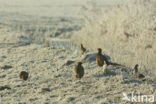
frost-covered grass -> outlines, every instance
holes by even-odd
[[[7,85],[12,89],[4,90],[0,90],[0,104],[33,104],[101,104],[131,104],[132,102],[121,100],[123,91],[129,95],[133,92],[139,92],[144,95],[149,95],[153,94],[156,95],[155,88],[156,90],[155,59],[156,48],[155,37],[156,32],[155,29],[155,7],[154,9],[155,2],[152,3],[148,2],[139,2],[139,0],[135,3],[129,2],[128,5],[125,1],[123,4],[105,7],[103,8],[102,0],[97,1],[97,5],[89,2],[83,6],[78,14],[72,11],[69,13],[68,2],[63,2],[58,0],[55,5],[54,1],[48,0],[44,2],[40,0],[35,4],[31,4],[37,2],[31,0],[33,3],[27,1],[22,5],[20,1],[16,0],[11,3],[7,0],[0,3],[0,5],[6,4],[9,6],[1,6],[0,9],[0,66],[0,87]],[[95,62],[95,56],[99,47],[103,48],[103,53],[109,56],[113,62],[117,62],[125,66],[107,66],[105,73],[103,69],[98,67]],[[61,8],[59,9],[67,7],[64,11],[60,12],[61,16],[49,14],[50,10],[44,14],[43,11],[44,5],[53,2],[55,6],[60,1]],[[78,61],[82,61],[85,71],[84,77],[80,80],[76,79],[73,74],[73,70]],[[134,79],[130,72],[136,63],[140,65],[139,72],[146,76],[146,82]],[[19,80],[19,73],[24,70],[27,71],[30,75],[27,81]],[[83,43],[85,47],[90,51],[82,56],[79,49],[80,43]],[[4,65],[9,65],[13,68],[4,69]],[[77,14],[77,16],[64,15],[64,13],[75,14]],[[30,4],[35,6],[27,9]],[[76,8],[78,9],[81,5],[77,4]],[[75,8],[75,3],[74,6],[70,6],[71,8]],[[79,18],[79,14],[84,17]],[[42,7],[42,11],[38,9]],[[12,10],[7,9],[12,7]]]
[[[74,42],[78,44],[83,43],[87,48],[91,50],[95,50],[100,47],[105,51],[103,52],[111,56],[114,61],[132,67],[136,64],[140,64],[140,68],[139,68],[141,72],[146,72],[144,71],[151,73],[148,75],[151,75],[156,76],[156,75],[154,75],[156,71],[156,63],[155,65],[156,59],[156,28],[155,23],[156,25],[156,7],[155,9],[156,2],[153,0],[146,1],[146,0],[140,1],[142,0],[138,0],[138,1],[129,2],[128,4],[122,3],[115,5],[107,10],[100,9],[94,4],[96,3],[89,2],[89,4],[84,6],[81,11],[82,18],[85,20],[85,27],[81,30],[79,32],[75,32],[75,34],[72,39],[73,41]]]

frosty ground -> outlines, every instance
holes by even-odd
[[[75,104],[132,104],[137,102],[126,101],[122,100],[124,91],[130,98],[132,92],[138,94],[138,92],[142,95],[155,95],[156,84],[155,69],[155,55],[154,57],[155,49],[155,32],[153,23],[156,21],[150,18],[150,19],[144,17],[141,19],[131,18],[122,15],[126,13],[125,11],[131,9],[131,5],[127,7],[129,9],[121,9],[125,7],[118,6],[119,10],[117,9],[114,11],[106,13],[104,18],[103,14],[97,15],[99,14],[93,6],[87,8],[88,4],[84,7],[81,3],[75,7],[73,2],[69,5],[66,4],[60,5],[60,1],[52,7],[50,6],[47,10],[47,5],[51,1],[37,3],[34,7],[27,2],[20,6],[20,1],[18,6],[14,1],[11,5],[8,1],[1,3],[9,7],[1,6],[0,15],[0,58],[0,87],[7,86],[11,89],[0,90],[0,104]],[[98,67],[95,62],[95,58],[97,51],[100,47],[104,50],[103,53],[109,56],[112,62],[120,63],[123,66],[113,66],[111,65],[107,67],[108,72],[105,74],[103,68]],[[75,78],[73,74],[73,70],[78,61],[82,61],[85,72],[84,77],[80,80]],[[146,81],[136,80],[131,74],[131,70],[137,62],[140,66],[138,71],[146,76]],[[130,38],[125,37],[122,33],[123,31],[122,25],[126,27],[128,33],[138,33],[142,34],[141,39],[145,41],[142,43],[137,42],[140,38],[136,38],[136,34],[130,34]],[[29,72],[29,77],[27,81],[19,80],[19,74],[22,70]],[[123,16],[126,21],[128,19],[127,23],[119,24],[121,21],[117,18],[119,22],[115,22],[114,15],[117,11],[119,13],[118,17]],[[82,12],[90,10],[85,14],[86,18],[79,18],[77,12],[82,5]],[[82,43],[90,51],[82,55],[80,52],[80,45]],[[130,25],[130,31],[127,25],[133,20],[137,20],[134,23],[134,27]],[[146,40],[145,33],[149,33],[152,38]],[[115,33],[119,33],[123,39],[123,40],[116,37]],[[139,4],[140,8],[138,14],[141,15],[142,5]],[[142,33],[141,32],[147,26],[149,29]],[[152,20],[148,23],[144,23],[145,20]],[[58,9],[57,13],[53,14],[51,13]],[[137,26],[140,31],[134,30]],[[69,12],[72,7],[74,11]],[[5,66],[12,66],[7,69]],[[31,8],[26,9],[27,5]],[[52,10],[50,14],[49,8]],[[110,17],[110,21],[106,16]],[[108,19],[106,23],[104,19]],[[141,27],[143,23],[145,26]],[[38,12],[42,10],[42,13]],[[139,23],[139,26],[135,25]],[[144,48],[148,46],[146,50]],[[152,53],[150,55],[146,53]],[[148,104],[149,102],[144,102]],[[125,10],[123,13],[122,10]]]

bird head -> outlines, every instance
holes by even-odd
[[[138,67],[140,65],[136,64],[135,67]]]
[[[136,64],[134,68],[136,74],[138,71],[138,66],[140,65]]]
[[[83,47],[83,44],[81,42],[81,47]]]
[[[98,53],[102,54],[100,53],[102,53],[102,49],[100,48],[98,48]]]
[[[78,65],[82,65],[82,62],[78,62]]]

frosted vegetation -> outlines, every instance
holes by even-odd
[[[11,103],[23,104],[27,103],[34,104],[111,104],[130,104],[138,102],[122,101],[123,93],[124,92],[130,97],[132,92],[136,93],[137,92],[142,95],[156,95],[156,39],[156,0],[108,0],[97,0],[93,2],[93,0],[87,2],[87,0],[21,0],[4,0],[0,2],[0,98],[0,103],[5,104],[13,104]],[[97,48],[102,48],[103,54],[108,55],[111,61],[124,65],[120,66],[111,65],[99,68],[96,64],[95,59],[97,51]],[[80,60],[83,64],[85,73],[83,78],[79,80],[74,77],[73,72],[74,67]],[[139,64],[139,72],[145,76],[146,81],[135,79],[131,72],[135,64]],[[26,71],[30,75],[27,81],[24,81],[19,78],[19,73],[22,71]],[[89,52],[82,54],[80,52],[80,46],[81,42]]]
[[[113,60],[122,64],[133,67],[137,62],[141,67],[142,71],[147,72],[152,74],[152,75],[156,73],[156,63],[155,65],[156,59],[156,6],[156,2],[153,0],[135,0],[133,1],[128,3],[124,3],[124,2],[113,6],[107,9],[104,9],[98,8],[95,2],[88,2],[88,4],[83,7],[80,13],[82,18],[84,19],[86,23],[84,28],[79,31],[80,32],[75,32],[75,34],[72,39],[73,41],[74,42],[78,44],[82,43],[87,46],[90,50],[95,50],[100,47],[104,50],[104,52],[111,56]]]

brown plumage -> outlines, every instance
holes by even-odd
[[[22,72],[21,71],[19,75],[20,79],[27,80],[29,75],[27,72],[23,71]]]
[[[102,49],[100,48],[98,48],[98,52],[96,56],[96,64],[100,67],[102,67],[104,64],[104,60],[108,66],[109,64],[109,63],[107,59],[103,54],[102,56]]]
[[[142,79],[146,77],[142,74],[135,74],[135,78]]]
[[[81,44],[80,51],[83,55],[86,51],[86,48],[84,48],[83,44]]]
[[[81,62],[78,62],[78,65],[75,66],[74,71],[74,76],[77,78],[82,78],[84,75],[84,69]]]
[[[96,56],[96,64],[100,67],[102,67],[104,64],[104,60],[106,64],[109,65],[114,65],[123,66],[123,65],[116,63],[115,63],[108,61],[107,57],[102,54],[102,49],[100,48],[98,48],[98,52]]]
[[[134,72],[135,72],[134,76],[136,79],[140,79],[144,81],[146,80],[144,75],[143,74],[139,74],[138,71],[138,66],[140,65],[136,64],[134,68]]]

